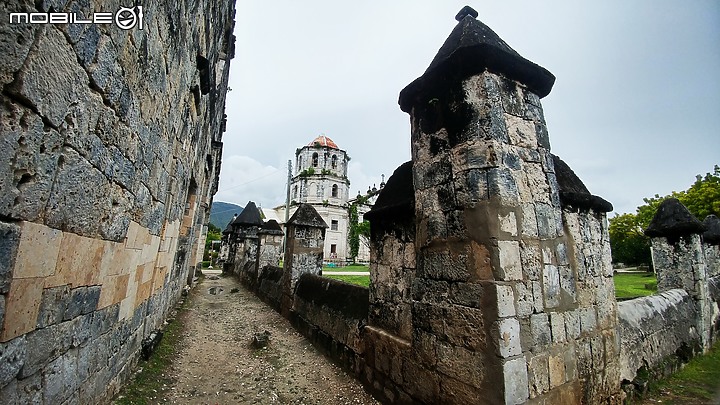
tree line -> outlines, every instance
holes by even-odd
[[[708,215],[720,216],[720,166],[715,165],[712,173],[706,173],[705,176],[697,175],[696,180],[687,190],[672,193],[662,197],[656,194],[653,198],[643,198],[644,204],[636,208],[636,213],[629,213],[621,214],[609,219],[609,232],[613,263],[623,263],[629,265],[642,265],[651,263],[650,248],[650,240],[644,233],[655,214],[661,202],[668,198],[677,198],[697,218],[701,221]]]

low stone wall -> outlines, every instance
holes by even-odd
[[[312,342],[342,366],[359,376],[362,366],[361,358],[364,352],[364,343],[362,335],[362,331],[367,322],[368,310],[368,288],[354,285],[331,279],[309,274],[303,274],[299,279],[295,290],[293,307],[290,313],[290,319],[294,326]]]
[[[693,300],[685,290],[674,289],[659,294],[618,303],[618,333],[620,341],[620,377],[626,387],[631,381],[637,390],[642,391],[649,377],[658,377],[669,374],[677,369],[697,352],[703,351],[700,338],[695,327],[696,309]]]
[[[258,279],[256,294],[266,303],[279,312],[282,300],[282,281],[283,267],[272,266],[268,265],[263,267],[260,271],[260,275]]]

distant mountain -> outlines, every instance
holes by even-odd
[[[239,215],[242,211],[243,207],[231,203],[221,202],[212,202],[210,213],[210,223],[216,226],[222,230],[224,230],[235,214]]]

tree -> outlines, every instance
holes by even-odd
[[[222,236],[221,230],[216,226],[209,222],[208,227],[208,232],[206,238],[205,247],[203,256],[203,260],[211,260],[210,253],[212,249],[212,242],[220,240]]]
[[[650,255],[650,242],[643,232],[649,225],[659,206],[666,199],[672,197],[677,198],[697,218],[702,221],[708,215],[712,214],[720,216],[720,166],[715,165],[712,173],[708,173],[704,176],[697,175],[696,180],[686,191],[675,192],[663,197],[657,194],[653,197],[643,199],[644,205],[637,207],[636,214],[624,214],[609,219],[609,230],[613,261],[629,264],[649,264],[651,260]]]
[[[614,217],[609,220],[609,231],[613,263],[623,263],[631,265],[649,264],[651,260],[650,255],[650,241],[648,237],[644,235],[643,230],[639,220],[639,215],[628,213]]]
[[[358,254],[361,241],[368,242],[370,235],[370,223],[364,219],[361,223],[359,220],[358,211],[358,204],[364,204],[366,200],[360,196],[349,208],[349,222],[348,243],[350,250],[350,256],[354,262]]]

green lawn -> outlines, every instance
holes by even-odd
[[[363,276],[347,275],[349,276],[341,275],[326,275],[323,277],[326,277],[342,281],[349,283],[367,287],[369,286],[369,276]]]
[[[370,268],[366,265],[351,265],[343,267],[331,267],[326,265],[324,266],[323,267],[323,272],[328,271],[340,271],[351,272],[349,271],[358,272],[368,272]]]
[[[720,343],[716,343],[712,349],[705,355],[694,358],[681,370],[666,379],[650,384],[650,394],[644,403],[683,404],[701,404],[719,403],[720,395]]]
[[[655,293],[657,289],[657,283],[654,273],[616,273],[614,276],[615,290],[616,290],[615,294],[617,299],[627,299],[651,295]]]

